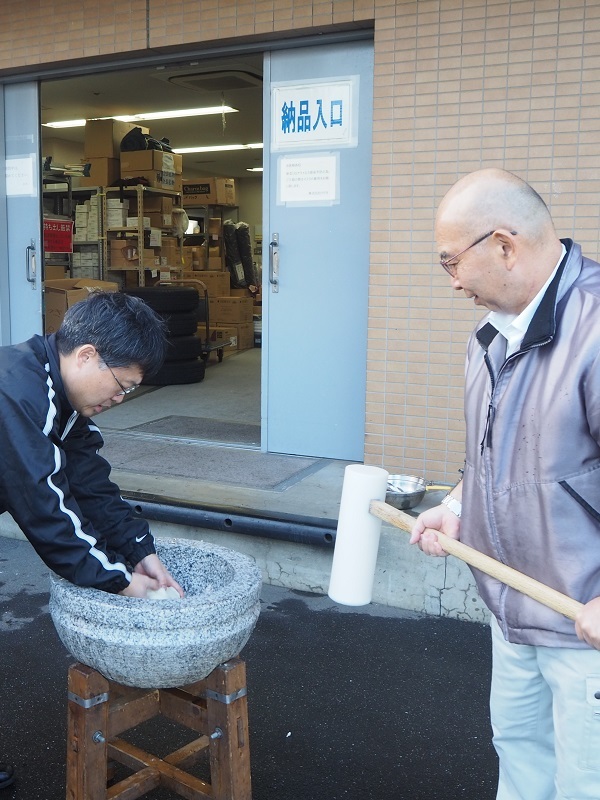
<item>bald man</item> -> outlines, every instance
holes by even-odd
[[[465,385],[466,455],[463,479],[438,506],[419,515],[410,539],[429,555],[444,556],[435,532],[442,531],[585,604],[575,623],[474,569],[478,590],[491,612],[493,662],[490,717],[500,766],[497,800],[596,800],[600,797],[600,485],[600,264],[582,256],[580,246],[568,239],[559,240],[545,202],[526,182],[502,169],[484,169],[463,177],[449,190],[438,209],[435,232],[441,264],[450,277],[452,288],[489,311],[474,330],[468,345]]]

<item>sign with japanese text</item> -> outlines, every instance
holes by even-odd
[[[282,204],[317,205],[322,206],[331,205],[339,202],[339,184],[338,153],[329,154],[288,156],[280,156],[278,166],[278,180],[277,203]]]
[[[44,219],[43,224],[43,237],[44,251],[50,253],[73,253],[73,221],[52,219]]]
[[[7,196],[26,196],[33,197],[37,196],[37,185],[34,180],[35,168],[35,154],[28,155],[30,156],[7,157],[5,162],[6,192]]]
[[[310,148],[355,147],[358,142],[358,87],[359,75],[346,78],[309,81],[301,83],[284,83],[272,85],[272,122],[271,151],[279,151],[289,149]]]

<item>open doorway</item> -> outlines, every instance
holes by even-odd
[[[98,73],[41,83],[42,158],[44,165],[44,219],[73,219],[77,239],[78,221],[87,220],[96,187],[123,184],[119,153],[93,149],[86,140],[86,127],[67,122],[134,117],[129,126],[139,126],[157,140],[167,140],[174,152],[181,150],[181,178],[187,185],[213,179],[214,196],[204,198],[182,192],[185,228],[181,252],[184,272],[202,281],[212,297],[252,298],[252,322],[226,316],[209,319],[215,349],[203,354],[206,367],[202,378],[186,380],[183,366],[171,383],[144,387],[122,406],[103,413],[102,430],[125,430],[144,436],[159,436],[259,448],[261,441],[261,351],[262,305],[260,287],[262,280],[262,165],[263,55],[251,55]],[[113,222],[78,238],[72,254],[44,253],[44,280],[78,279],[105,280],[126,288],[139,274],[110,268],[118,264],[107,256],[107,231],[122,227]],[[236,262],[226,258],[226,234],[243,227],[256,281],[235,278]],[[164,263],[149,264],[143,271],[145,285],[182,276],[165,274]],[[159,218],[164,208],[152,213],[152,225],[160,226],[167,240],[176,224],[175,216]],[[224,179],[234,186],[234,195],[217,194]],[[92,163],[91,174],[79,174],[80,166]]]

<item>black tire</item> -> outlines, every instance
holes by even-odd
[[[165,286],[143,287],[134,288],[124,290],[124,293],[141,298],[153,309],[158,312],[174,312],[191,311],[197,308],[199,300],[199,294],[197,288],[190,286],[183,286],[163,285]]]
[[[203,351],[201,339],[196,336],[176,336],[169,339],[167,352],[165,360],[167,362],[185,360],[201,357]]]
[[[169,362],[165,362],[159,371],[156,375],[148,379],[144,378],[143,383],[145,385],[163,386],[170,385],[180,385],[200,382],[204,379],[205,373],[205,365],[203,359],[195,359]]]
[[[165,321],[167,326],[168,336],[172,337],[185,336],[191,336],[195,334],[197,329],[197,311],[189,311],[173,313],[160,313],[160,315]]]

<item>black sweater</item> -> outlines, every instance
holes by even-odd
[[[110,479],[110,464],[98,453],[104,443],[100,431],[92,421],[74,411],[67,398],[60,374],[55,336],[35,336],[22,344],[0,347],[0,512],[9,511],[44,562],[55,572],[75,584],[116,592],[126,587],[131,579],[130,571],[144,556],[155,552],[154,541],[146,521],[133,517],[130,507],[120,496],[119,489]]]

